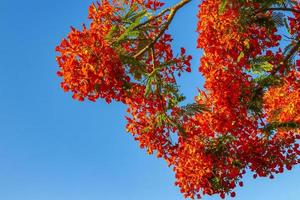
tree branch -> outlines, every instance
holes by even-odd
[[[287,65],[289,60],[300,48],[300,39],[296,44],[289,52],[285,57],[282,62],[283,63],[283,66]],[[263,94],[263,91],[264,87],[265,86],[259,85],[258,86],[254,88],[254,93],[258,95],[254,95],[257,97],[255,98],[261,98]],[[269,76],[273,76],[279,71],[282,66],[282,65],[280,65],[278,66],[271,71]]]
[[[272,8],[268,8],[261,10],[264,11],[272,11],[270,10],[275,11],[283,11],[294,12],[300,14],[300,10],[295,9],[291,8],[275,7],[277,8],[274,7],[270,7]]]
[[[299,50],[300,46],[300,39],[296,44],[289,52],[285,57],[283,61],[283,65],[287,65],[290,58]],[[275,68],[271,71],[270,75],[275,75],[278,70],[280,70],[281,66],[279,64],[279,66]]]
[[[165,24],[159,33],[153,40],[152,42],[151,42],[146,46],[142,49],[136,54],[132,57],[136,58],[140,56],[146,52],[152,46],[153,46],[164,33],[169,26],[173,19],[177,11],[185,5],[191,1],[192,0],[183,0],[177,4],[169,9],[170,13],[168,16],[167,20]],[[159,14],[161,16],[169,10],[167,9],[163,11],[163,12]]]
[[[139,24],[135,27],[134,28],[135,30],[138,29],[143,26],[151,22],[164,15],[165,13],[170,11],[171,9],[172,8],[169,8],[165,9],[157,15],[155,16],[153,16],[147,20]]]

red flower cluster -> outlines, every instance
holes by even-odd
[[[176,77],[182,73],[191,71],[190,63],[191,59],[182,47],[179,57],[174,56],[171,45],[172,40],[171,35],[165,33],[177,10],[190,0],[185,0],[155,16],[147,17],[165,4],[155,0],[104,0],[90,6],[89,11],[90,27],[80,31],[73,28],[69,34],[56,49],[61,54],[56,58],[61,69],[57,74],[63,78],[62,86],[65,91],[72,91],[75,99],[81,100],[87,98],[93,101],[101,97],[108,102],[112,100],[121,101],[128,106],[127,129],[139,143],[141,148],[146,148],[149,154],[155,152],[172,166],[176,177],[176,183],[185,197],[200,198],[203,193],[208,195],[219,194],[223,199],[227,193],[232,197],[236,195],[233,190],[238,185],[243,186],[241,179],[248,168],[254,173],[254,177],[260,176],[274,178],[273,174],[280,173],[299,163],[300,150],[297,141],[300,137],[299,133],[300,113],[300,61],[296,59],[296,63],[289,62],[300,47],[300,14],[294,11],[289,18],[290,34],[295,38],[287,52],[283,52],[280,47],[281,36],[273,19],[273,11],[265,8],[259,1],[222,0],[205,0],[200,4],[198,29],[199,35],[197,44],[204,52],[199,70],[206,79],[205,91],[200,91],[193,104],[179,107],[184,98],[179,92]],[[293,9],[300,10],[300,3],[294,2]],[[204,113],[198,110],[205,104]]]
[[[131,19],[136,19],[145,9],[153,12],[165,4],[158,1],[146,0],[110,1],[104,0],[90,6],[89,10],[90,28],[84,27],[82,31],[72,29],[68,36],[56,49],[61,54],[56,58],[61,69],[57,74],[63,78],[62,86],[65,91],[72,91],[74,98],[82,101],[86,97],[93,101],[99,98],[104,98],[108,103],[112,100],[121,101],[128,106],[127,129],[140,143],[141,148],[146,148],[150,154],[156,149],[160,157],[169,158],[172,147],[170,140],[170,134],[176,131],[172,125],[167,113],[176,108],[176,101],[181,101],[176,84],[175,76],[187,71],[191,71],[190,64],[191,56],[186,56],[184,47],[182,48],[179,56],[175,58],[171,45],[172,39],[169,34],[161,33],[161,29],[165,28],[168,14],[156,18],[142,19],[150,22],[135,31],[139,31],[138,36],[130,36],[130,43],[128,38],[124,39],[126,31],[133,29],[126,24]],[[150,43],[152,47],[140,55],[137,54]],[[164,122],[169,120],[168,125]],[[151,44],[155,39],[155,43]]]
[[[61,69],[58,73],[58,75],[63,77],[62,88],[66,91],[70,90],[74,93],[73,98],[83,101],[86,97],[93,101],[100,97],[109,102],[113,99],[116,100],[120,100],[124,93],[123,88],[125,83],[129,81],[129,77],[125,75],[125,70],[116,52],[105,38],[112,26],[112,21],[117,21],[119,17],[115,15],[115,8],[106,1],[103,4],[91,5],[89,9],[89,18],[93,20],[89,29],[84,26],[82,32],[72,27],[67,39],[63,39],[60,45],[56,49],[61,55],[56,58]]]
[[[300,123],[300,80],[300,72],[295,71],[284,79],[284,83],[282,85],[270,88],[264,96],[264,101],[265,105],[264,105],[267,115],[269,122],[275,121],[282,122],[291,122],[291,121],[295,122]]]
[[[201,59],[201,65],[199,69],[206,79],[205,88],[207,92],[201,92],[197,98],[197,102],[208,106],[211,112],[194,116],[185,123],[185,128],[189,134],[187,138],[180,137],[174,161],[174,169],[179,187],[186,197],[193,197],[200,192],[210,195],[217,193],[224,199],[226,193],[231,192],[231,197],[236,196],[232,190],[238,185],[244,185],[240,180],[248,167],[257,176],[269,176],[273,178],[273,173],[282,173],[284,166],[288,169],[299,162],[299,146],[296,142],[297,134],[297,129],[293,131],[287,128],[283,122],[299,124],[300,109],[299,100],[299,72],[294,68],[285,76],[283,69],[296,66],[288,66],[283,54],[280,49],[276,52],[270,50],[279,46],[280,37],[277,33],[276,25],[270,28],[259,23],[262,17],[266,22],[271,16],[271,12],[254,14],[261,9],[260,3],[229,1],[224,11],[220,11],[221,1],[207,0],[202,2],[200,7],[198,29],[199,33],[198,46],[204,50],[204,55]],[[252,73],[254,67],[250,65],[258,58],[268,60],[263,63],[264,67],[268,66],[264,73],[270,75],[265,77],[264,81],[275,79],[274,74],[280,73],[284,83],[273,86],[262,86]],[[245,8],[253,8],[252,12],[247,13]],[[278,129],[275,132],[271,127]],[[263,90],[267,90],[266,95]]]

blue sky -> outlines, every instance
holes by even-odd
[[[0,42],[1,73],[0,81],[0,199],[7,200],[136,200],[178,200],[183,199],[178,189],[174,185],[174,176],[171,169],[163,161],[152,156],[148,156],[125,130],[125,107],[121,104],[114,103],[107,105],[103,100],[96,103],[86,102],[82,103],[74,101],[69,94],[64,93],[59,87],[60,79],[55,75],[58,69],[55,59],[56,54],[53,49],[68,32],[70,25],[78,27],[86,20],[88,5],[93,1],[71,0],[60,0],[42,1],[34,0],[22,1],[0,0]],[[193,2],[177,14],[171,28],[175,38],[174,49],[184,45],[193,56],[193,73],[188,76],[183,76],[180,83],[190,102],[196,94],[196,87],[201,87],[203,80],[197,72],[201,51],[196,50],[196,24],[197,0]],[[245,187],[237,189],[237,200],[263,200],[267,199],[278,200],[291,200],[298,199],[300,195],[300,168],[296,167],[293,171],[275,177],[275,180],[261,179],[255,181],[249,176],[245,177]],[[219,199],[218,197],[207,197],[206,200]]]

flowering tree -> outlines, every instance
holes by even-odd
[[[235,197],[234,187],[243,185],[242,178],[247,169],[256,176],[273,178],[275,174],[284,172],[300,162],[299,156],[300,98],[300,2],[295,0],[205,0],[200,3],[197,29],[199,36],[196,45],[204,51],[199,69],[206,80],[203,91],[199,90],[194,103],[183,105],[184,95],[180,92],[176,81],[182,73],[191,71],[190,62],[192,58],[182,47],[178,56],[174,55],[172,49],[172,37],[167,32],[169,26],[177,12],[192,0],[182,0],[168,8],[163,9],[164,3],[157,0],[102,0],[89,6],[90,25],[79,30],[72,28],[68,36],[55,50],[60,54],[56,57],[61,70],[57,74],[62,77],[61,87],[66,91],[72,91],[74,99],[81,101],[87,98],[92,101],[102,98],[109,103],[113,100],[127,104],[127,129],[139,143],[141,148],[146,148],[149,154],[155,153],[169,164],[175,173],[176,183],[185,197],[199,198],[203,195],[219,194],[223,199],[227,193]]]

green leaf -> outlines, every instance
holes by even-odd
[[[245,56],[243,50],[238,57],[237,60],[237,62],[241,62],[239,61]]]
[[[158,114],[156,117],[156,119],[158,127],[162,126],[165,122],[166,121],[166,117],[165,114]]]
[[[156,79],[156,76],[151,75],[147,77],[146,81],[146,85],[145,94],[144,92],[145,97],[148,97],[150,93],[154,92],[153,91],[153,89],[152,85],[153,87],[153,83]]]
[[[108,41],[112,41],[113,38],[115,33],[118,29],[116,25],[113,25],[112,27],[106,36],[106,38]]]
[[[219,14],[222,14],[225,10],[227,4],[227,0],[222,0],[219,8]]]
[[[273,12],[272,15],[273,20],[276,26],[279,27],[283,26],[285,25],[284,20],[285,22],[285,15],[283,13],[277,12]]]
[[[138,70],[139,73],[143,73],[147,72],[145,70],[145,63],[141,62],[140,60],[136,59],[133,57],[132,56],[120,53],[119,54],[119,58],[120,58],[122,63],[125,65],[129,65],[131,67],[138,68],[133,71],[136,72]]]
[[[125,20],[129,19],[134,16],[135,10],[135,6],[131,6],[129,10],[124,17],[124,21]]]
[[[195,116],[193,115],[197,114],[210,111],[204,104],[192,103],[193,104],[188,104],[184,106],[181,107],[181,113],[179,113],[183,116]]]
[[[273,67],[274,66],[270,63],[266,61],[267,62],[263,62],[261,65],[261,68],[265,71],[270,71]]]
[[[261,76],[260,76],[254,79],[254,81],[258,84],[263,87],[273,86],[275,85],[279,85],[283,82],[282,81],[279,77],[267,75],[263,75]]]
[[[295,46],[291,43],[287,45],[284,49],[284,54],[286,54]]]
[[[291,129],[296,129],[300,128],[300,124],[296,122],[290,121],[292,122],[273,122],[266,125],[263,129],[264,131],[269,132],[276,129],[280,128]]]
[[[291,30],[289,24],[286,17],[285,19],[284,17],[284,25],[287,30],[289,34],[291,34]]]
[[[132,37],[137,37],[139,35],[139,31],[138,30],[134,30],[136,26],[140,23],[141,19],[146,15],[147,11],[143,10],[144,11],[141,11],[136,14],[132,17],[130,19],[131,23],[126,29],[124,33],[118,38],[117,42],[119,42],[125,40],[129,37],[129,38]]]
[[[265,61],[259,64],[256,64],[251,66],[252,70],[253,73],[256,74],[263,74],[265,72],[272,70],[273,66],[272,64],[267,61]]]

